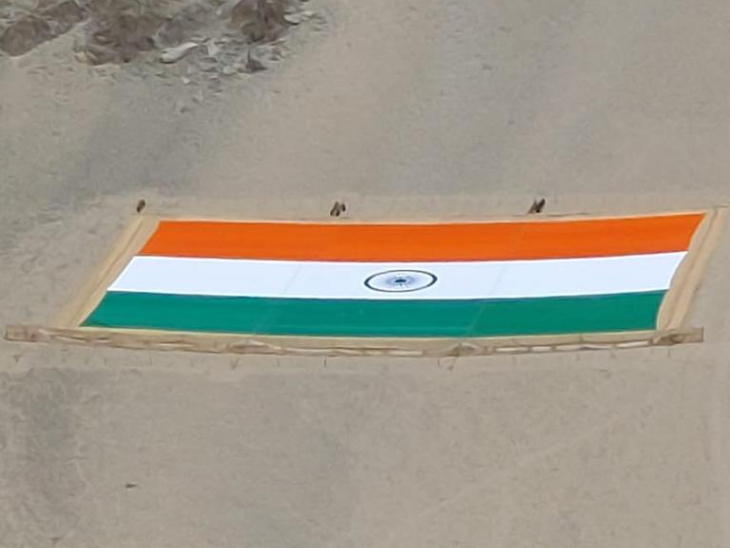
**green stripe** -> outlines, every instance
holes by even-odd
[[[83,325],[91,327],[134,328],[185,331],[278,335],[379,337],[475,337],[647,330],[655,329],[657,313],[664,291],[592,296],[481,300],[357,300],[291,299],[195,296],[121,292],[109,292]]]

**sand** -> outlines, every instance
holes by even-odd
[[[568,1],[311,0],[309,8],[323,15],[327,24],[303,26],[288,40],[285,58],[262,73],[228,79],[219,91],[155,73],[153,65],[91,68],[74,60],[72,33],[48,42],[22,58],[0,60],[0,323],[46,323],[73,295],[145,198],[151,211],[262,218],[327,218],[333,200],[345,200],[349,219],[425,219],[524,213],[537,195],[547,197],[546,213],[636,213],[710,207],[730,200],[729,4],[719,0],[630,2]],[[236,357],[0,343],[0,547],[414,547],[722,547],[730,545],[730,419],[726,272],[730,262],[730,237],[725,235],[690,312],[690,324],[707,328],[705,344],[625,351],[441,360]]]

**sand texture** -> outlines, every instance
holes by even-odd
[[[443,219],[525,214],[536,197],[546,197],[544,214],[629,214],[709,208],[730,202],[730,4],[721,0],[659,1],[312,0],[291,9],[292,22],[275,31],[232,2],[220,2],[221,16],[195,15],[195,1],[178,0],[148,11],[141,0],[130,14],[152,27],[180,17],[163,40],[157,27],[130,41],[115,35],[90,43],[95,14],[65,6],[50,30],[35,21],[39,42],[25,53],[17,35],[0,58],[0,324],[47,325],[78,292],[145,199],[149,213],[237,218],[328,219],[334,200],[347,203],[347,219]],[[703,344],[586,352],[447,358],[235,356],[0,342],[0,547],[5,548],[235,548],[445,548],[723,548],[730,545],[730,393],[727,272],[730,265],[730,235],[722,234],[687,314],[689,326],[705,328]],[[0,0],[1,31],[60,3]],[[164,52],[192,41],[196,46],[172,62],[161,62]]]

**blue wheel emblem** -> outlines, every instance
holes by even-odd
[[[413,292],[425,289],[435,284],[438,278],[433,274],[428,272],[416,270],[391,270],[372,275],[365,280],[364,285],[374,291],[392,293]]]

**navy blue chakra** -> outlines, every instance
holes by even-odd
[[[433,274],[425,271],[413,270],[391,270],[371,275],[364,281],[365,286],[374,291],[391,293],[402,292],[413,292],[425,289],[435,284],[438,278]]]

